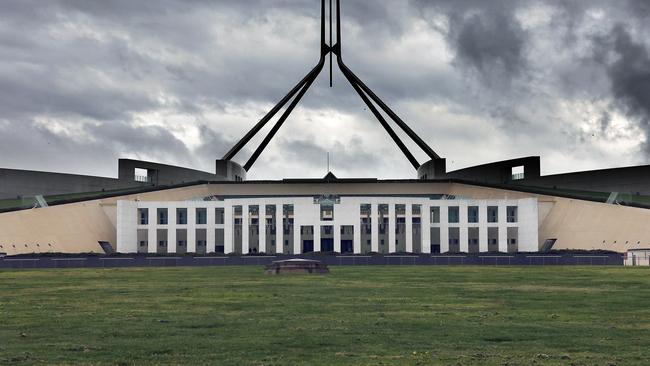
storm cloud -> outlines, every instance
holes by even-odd
[[[319,1],[315,0],[175,0],[147,1],[6,0],[0,3],[0,167],[115,176],[118,157],[142,159],[212,171],[217,160],[281,98],[318,60]],[[542,155],[542,172],[549,173],[647,163],[650,157],[650,9],[646,0],[573,2],[557,1],[402,0],[398,1],[342,0],[343,54],[347,64],[437,152],[447,158],[450,169],[526,155]],[[336,176],[414,177],[415,172],[338,70],[334,70],[334,88],[329,88],[326,68],[250,172],[251,179],[323,176],[327,152],[331,153]],[[262,138],[258,135],[235,159],[243,164]],[[427,158],[413,143],[408,143],[422,163]]]

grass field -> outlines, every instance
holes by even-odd
[[[615,267],[447,267],[441,266],[333,267],[327,276],[265,276],[260,266],[237,267],[96,269],[0,271],[0,364],[109,364],[130,365],[155,364],[282,365],[531,365],[647,365],[650,361],[650,270]]]

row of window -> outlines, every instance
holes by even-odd
[[[176,208],[176,224],[180,225],[184,225],[188,224],[188,208]],[[195,208],[195,224],[199,225],[203,225],[207,224],[207,208]],[[156,210],[157,224],[162,225],[167,225],[169,220],[168,219],[168,208],[157,208]],[[138,208],[138,224],[143,225],[149,225],[149,208]],[[215,208],[215,224],[224,224],[224,208]]]
[[[448,206],[447,211],[448,223],[460,223],[460,206]],[[479,206],[467,206],[467,223],[479,223]],[[334,207],[331,205],[321,205],[321,220],[326,221],[330,221],[334,219]],[[207,224],[207,208],[195,208],[195,224],[200,225]],[[179,225],[184,225],[188,223],[188,208],[176,208],[176,223]],[[487,206],[487,223],[495,223],[499,221],[499,217],[498,206]],[[517,206],[506,206],[506,219],[508,223],[516,223],[518,219]],[[168,208],[157,208],[157,224],[164,225],[168,224]],[[149,208],[138,208],[138,223],[146,226],[149,222]],[[433,205],[430,209],[430,223],[440,223],[440,213],[441,207]],[[370,221],[371,207],[368,203],[361,206],[361,214],[367,216],[361,219],[362,223],[366,223]],[[224,224],[224,208],[215,208],[215,224]],[[387,222],[387,218],[383,216],[388,214],[388,205],[383,204],[379,206],[379,212],[382,216],[383,221]],[[396,211],[397,215],[404,215],[405,205],[396,205]],[[420,214],[420,205],[413,205],[413,214]],[[249,206],[250,213],[256,213],[258,206]],[[241,214],[241,206],[235,206],[235,215]],[[255,225],[258,223],[257,219],[252,219],[251,225]],[[397,218],[398,223],[403,222],[404,218]],[[267,224],[271,224],[273,219],[267,219]],[[414,222],[419,221],[419,218],[414,218]],[[241,218],[238,223],[241,224]]]
[[[448,223],[460,223],[460,206],[447,206],[448,214]],[[479,223],[479,206],[467,206],[467,223]],[[497,223],[499,220],[498,206],[487,206],[487,223]],[[506,219],[508,223],[516,223],[518,220],[517,206],[506,206]],[[430,223],[440,223],[440,207],[432,206],[430,213]]]

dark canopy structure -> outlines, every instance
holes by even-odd
[[[245,164],[244,169],[248,171],[281,127],[322,70],[328,55],[330,67],[330,88],[332,84],[332,65],[333,55],[336,55],[337,63],[340,70],[376,118],[416,170],[421,165],[377,108],[377,106],[411,139],[428,155],[431,160],[437,160],[441,158],[391,109],[358,77],[349,68],[343,61],[341,49],[340,0],[336,0],[336,43],[332,44],[332,0],[329,0],[329,44],[325,38],[326,21],[325,0],[321,0],[321,37],[320,58],[316,66],[297,84],[236,144],[224,155],[223,160],[232,160],[235,156],[288,102],[289,104],[285,110]]]

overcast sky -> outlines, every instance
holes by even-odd
[[[215,162],[318,62],[319,6],[318,0],[155,0],[1,0],[0,5],[0,167],[117,176],[117,158],[134,158],[213,171]],[[342,0],[343,55],[349,67],[410,125],[446,162],[449,170],[488,162],[531,155],[541,155],[543,174],[649,163],[650,155],[650,1],[576,1]],[[339,176],[414,178],[415,171],[336,68],[333,89],[329,87],[326,68],[249,173],[251,179],[324,176],[327,150],[332,153],[333,171]],[[243,165],[255,145],[234,158]],[[424,163],[425,155],[418,151],[415,155]]]

